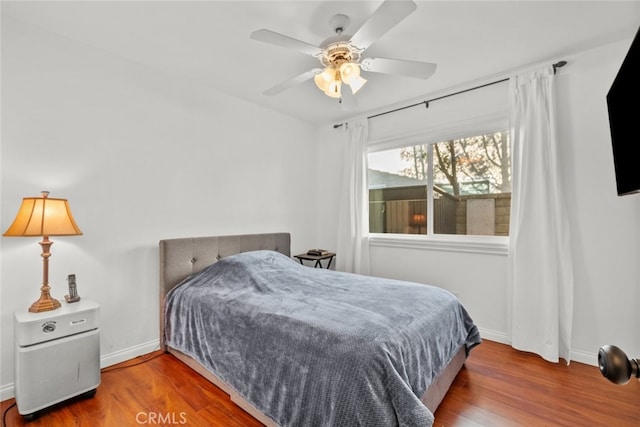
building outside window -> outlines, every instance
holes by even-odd
[[[508,236],[511,193],[511,172],[508,130],[499,130],[494,132],[475,134],[465,137],[372,152],[368,156],[369,168],[368,172],[370,233]]]

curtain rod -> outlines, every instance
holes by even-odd
[[[506,78],[477,86],[452,93],[413,104],[376,114],[366,117],[369,119],[392,113],[403,110],[425,104],[425,108],[429,108],[429,103],[435,101],[450,97],[496,84],[504,82],[509,80],[509,78]],[[553,64],[553,69],[555,75],[557,68],[560,68],[566,65],[568,63],[565,61],[560,61]],[[342,126],[346,123],[342,123],[338,124],[334,124],[333,127],[334,129]]]

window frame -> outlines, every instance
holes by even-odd
[[[468,120],[445,123],[415,132],[406,133],[368,142],[367,154],[400,148],[427,144],[429,153],[428,162],[429,177],[427,187],[427,215],[429,219],[426,234],[368,233],[369,246],[422,249],[431,250],[499,255],[507,256],[509,248],[509,236],[487,236],[452,234],[433,234],[433,145],[440,142],[451,139],[457,139],[499,131],[506,129],[510,130],[507,111],[497,113],[474,117]],[[369,199],[369,195],[367,190],[367,204]]]

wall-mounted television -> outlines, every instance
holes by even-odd
[[[607,102],[617,190],[619,196],[640,192],[640,28],[639,28],[628,52],[611,86],[606,98]]]

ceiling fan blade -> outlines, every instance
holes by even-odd
[[[314,77],[317,74],[323,71],[322,69],[318,68],[317,69],[313,69],[299,75],[288,80],[284,81],[273,87],[264,91],[263,94],[267,96],[273,96],[278,94],[284,91]]]
[[[411,0],[385,0],[382,4],[360,28],[355,33],[350,39],[351,45],[362,51],[366,49],[387,32],[413,12],[417,7],[415,2]]]
[[[405,60],[382,58],[377,58],[366,58],[361,61],[361,69],[367,71],[379,73],[399,75],[424,79],[431,77],[436,71],[437,65],[433,63]]]
[[[265,29],[261,29],[252,32],[249,38],[259,41],[282,47],[289,48],[309,55],[316,56],[322,53],[319,47],[310,44],[270,30]]]

